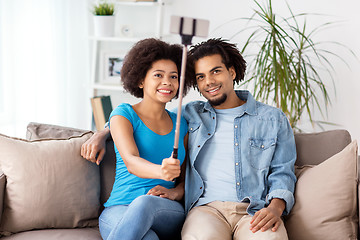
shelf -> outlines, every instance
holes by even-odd
[[[89,39],[97,41],[101,41],[116,42],[137,42],[143,38],[137,37],[101,37],[93,36],[89,36]]]
[[[161,2],[143,2],[127,1],[119,1],[115,2],[115,5],[130,6],[137,6],[135,7],[142,6],[157,6],[161,4]]]
[[[90,36],[88,37],[90,40],[106,42],[120,42],[135,43],[143,39],[148,38],[155,37],[156,39],[156,36],[144,35],[145,36],[137,37],[102,37]],[[168,34],[160,36],[162,37],[160,38],[163,39],[169,38],[173,36],[173,34]]]
[[[115,5],[119,5],[136,6],[158,6],[164,4],[168,4],[172,3],[173,0],[159,0],[150,2],[142,1],[128,0],[130,1],[123,0],[125,1],[117,0],[119,1],[115,1]]]
[[[113,85],[99,84],[96,84],[92,85],[93,90],[94,89],[101,90],[105,90],[120,91],[124,91],[124,88],[120,85]]]

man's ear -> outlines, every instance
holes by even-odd
[[[233,80],[237,79],[236,78],[236,72],[233,66],[229,68],[230,75],[231,75]]]

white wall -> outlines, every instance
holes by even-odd
[[[89,70],[83,60],[80,70],[76,71],[78,64],[74,65],[67,74],[66,81],[63,86],[57,89],[62,92],[54,94],[52,99],[48,96],[50,102],[55,102],[62,107],[60,112],[62,116],[58,118],[53,114],[42,115],[44,109],[39,102],[39,106],[33,106],[34,101],[24,101],[27,110],[33,114],[22,115],[20,125],[15,122],[10,123],[18,125],[21,133],[25,133],[25,124],[30,121],[36,121],[82,128],[87,128],[87,108],[90,112],[90,104],[84,91],[87,82]],[[328,128],[344,128],[349,130],[353,138],[360,140],[360,109],[359,105],[360,101],[360,83],[359,79],[360,73],[360,60],[356,60],[344,52],[340,52],[349,64],[350,68],[335,59],[334,63],[336,75],[335,83],[337,95],[331,90],[332,105],[329,109],[327,121],[342,125]],[[165,9],[165,15],[164,30],[169,29],[169,17],[173,14],[206,19],[210,20],[210,37],[220,37],[229,38],[236,29],[242,29],[242,25],[229,24],[219,29],[214,30],[219,26],[233,19],[240,17],[247,17],[251,15],[252,9],[256,7],[252,0],[173,0],[171,5]],[[318,36],[320,40],[332,40],[340,42],[351,48],[360,59],[360,17],[358,13],[360,6],[360,0],[345,0],[341,1],[333,0],[304,0],[300,1],[290,0],[288,1],[295,13],[306,12],[323,13],[331,16],[322,18],[326,21],[333,20],[344,21],[340,26],[329,30]],[[81,21],[73,22],[65,25],[71,28],[66,36],[66,42],[70,41],[72,35],[77,45],[73,47],[71,52],[75,53],[86,52],[88,47],[87,30],[88,13],[87,4],[90,0],[82,0],[72,4],[74,11],[81,12]],[[273,0],[275,10],[283,15],[288,13],[283,0]],[[41,88],[39,93],[34,92],[27,98],[31,100],[33,96],[42,96],[41,92],[48,91],[45,84],[40,84]],[[185,103],[194,99],[201,99],[198,93],[194,91],[184,99]],[[320,18],[313,18],[308,23],[309,27],[316,26],[323,22]],[[240,36],[236,40],[241,47],[244,40]],[[5,125],[0,124],[1,133],[9,128]],[[167,108],[177,107],[177,102],[173,101]],[[28,74],[26,80],[31,82],[33,76]],[[130,97],[125,99],[131,102],[138,101]],[[20,5],[26,0],[17,0],[16,2]],[[77,101],[69,97],[77,94]],[[71,33],[80,30],[82,35]],[[18,132],[14,134],[11,132],[8,134],[22,136]],[[24,36],[24,43],[28,42],[28,38]],[[196,38],[193,43],[203,40]],[[179,41],[178,37],[174,37],[173,41]],[[341,51],[341,48],[334,48],[335,51]],[[114,99],[114,104],[121,100]],[[82,59],[90,57],[85,54]],[[25,88],[21,84],[17,88]],[[40,109],[41,113],[37,113],[36,109]],[[309,132],[314,130],[306,127]],[[79,41],[84,42],[80,47]],[[63,97],[55,97],[59,95]]]
[[[331,48],[347,60],[349,67],[338,60],[334,58],[329,59],[333,62],[335,69],[335,79],[336,97],[330,81],[326,75],[324,80],[329,87],[332,104],[328,109],[328,118],[324,119],[320,115],[316,110],[315,115],[316,120],[323,120],[338,124],[338,126],[325,126],[326,129],[343,128],[349,130],[353,138],[360,140],[360,61],[349,54],[340,47]],[[330,16],[314,17],[308,19],[308,28],[310,29],[327,21],[344,21],[339,25],[323,32],[316,37],[320,41],[336,41],[344,44],[353,50],[360,60],[360,57],[360,15],[358,14],[360,7],[360,0],[345,0],[341,1],[329,0],[304,0],[300,1],[290,0],[288,2],[294,13],[309,12],[307,13],[320,13]],[[252,0],[225,0],[221,1],[215,0],[179,0],[173,2],[167,13],[170,14],[201,18],[210,20],[210,37],[218,37],[229,38],[237,30],[241,29],[244,25],[242,24],[228,24],[219,29],[217,27],[233,19],[241,17],[249,17],[252,13],[252,9],[257,7]],[[273,5],[274,11],[288,17],[288,12],[283,0],[273,0]],[[303,128],[307,131],[320,131],[318,128],[314,130],[304,122],[302,122]],[[239,37],[235,39],[240,47],[245,40]],[[195,39],[196,42],[202,39]]]

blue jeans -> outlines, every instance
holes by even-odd
[[[185,218],[185,214],[183,206],[179,202],[155,196],[145,195],[137,197],[130,205],[116,205],[105,208],[99,218],[99,226],[101,235],[104,240],[139,240],[180,239],[180,234]]]

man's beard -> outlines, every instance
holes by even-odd
[[[213,99],[209,100],[211,99],[208,99],[209,103],[213,106],[217,106],[220,105],[226,101],[227,97],[227,95],[226,94],[222,94],[220,97]]]

